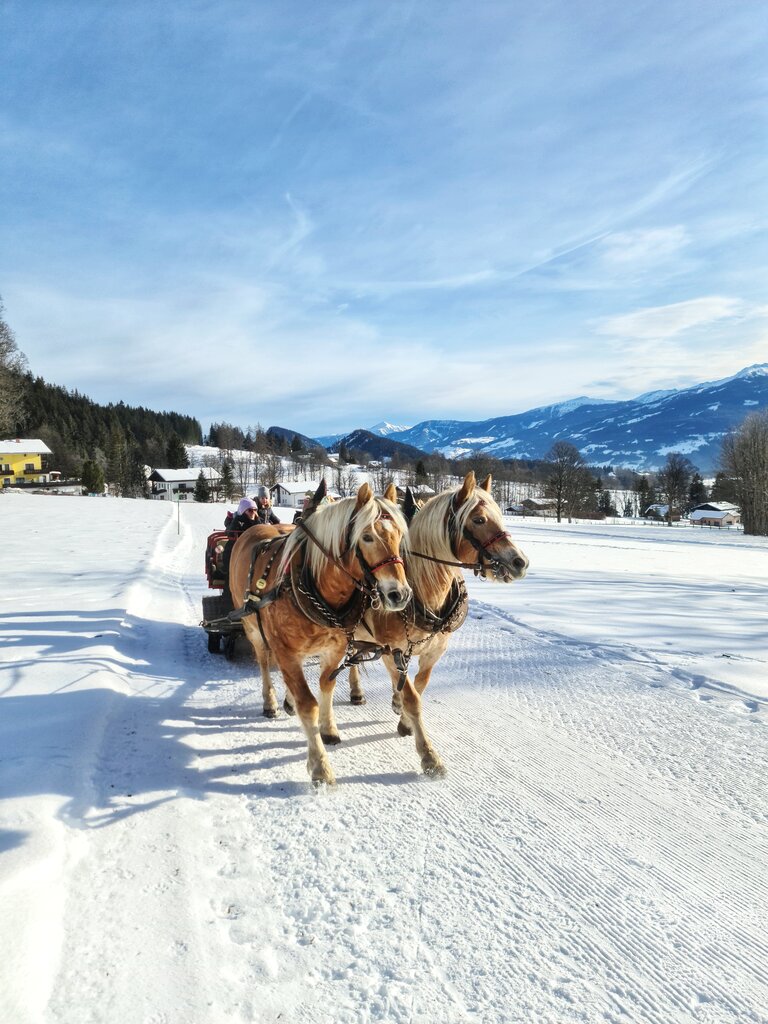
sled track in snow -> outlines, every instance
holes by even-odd
[[[768,894],[762,866],[765,862],[764,746],[752,745],[749,721],[692,698],[685,690],[651,685],[645,666],[609,662],[516,629],[486,608],[469,620],[436,671],[425,699],[426,726],[448,766],[449,778],[435,785],[417,777],[413,740],[396,738],[384,670],[367,673],[368,705],[336,708],[344,743],[330,752],[339,778],[339,791],[308,798],[302,794],[303,739],[296,721],[262,722],[243,716],[242,726],[272,740],[248,744],[248,760],[237,769],[270,871],[269,889],[291,919],[310,924],[323,962],[338,966],[319,969],[318,990],[331,1002],[351,947],[357,951],[349,970],[369,979],[357,992],[399,1021],[529,1020],[578,1020],[667,1022],[691,1019],[720,1024],[763,1020],[754,992],[768,993],[767,949],[760,913]],[[412,921],[414,963],[409,967],[392,959],[380,937],[387,923],[374,908],[392,903]],[[259,709],[261,696],[239,664],[227,707]],[[292,882],[306,873],[308,833],[313,896],[311,912],[300,894],[292,898]],[[362,863],[381,859],[381,873],[362,879],[354,874],[356,851]],[[265,771],[285,778],[251,790],[244,778],[266,777]],[[332,1020],[316,1007],[302,1007],[302,1021]],[[280,964],[287,951],[279,942],[273,953]],[[269,799],[272,787],[282,788],[286,798]],[[288,943],[297,967],[306,960]],[[344,900],[347,892],[359,892],[359,903]],[[343,676],[336,695],[346,693]]]

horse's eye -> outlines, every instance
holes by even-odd
[[[477,516],[473,518],[473,523],[480,525],[484,524],[487,520],[485,516]]]
[[[366,533],[362,535],[362,540],[367,543],[373,542],[375,538],[372,533]]]

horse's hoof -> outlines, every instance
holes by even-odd
[[[276,708],[263,708],[263,717],[270,719],[275,719],[278,713]]]
[[[412,729],[400,720],[397,726],[397,730],[398,734],[402,737],[407,737],[412,735]]]
[[[324,768],[320,768],[311,773],[311,784],[315,789],[319,789],[324,786],[336,786],[336,780],[333,772],[329,765]]]
[[[355,706],[361,706],[366,704],[368,699],[363,695],[350,695],[350,703]]]
[[[295,716],[295,708],[286,701],[284,701],[283,706],[284,711],[290,716]]]
[[[337,734],[321,734],[321,738],[326,746],[339,744],[341,741],[341,737]]]
[[[422,761],[422,768],[424,773],[427,777],[435,779],[445,777],[447,773],[444,765],[439,759],[426,757]]]

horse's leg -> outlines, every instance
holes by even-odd
[[[423,725],[420,695],[411,679],[407,678],[399,694],[402,704],[402,711],[397,733],[404,736],[413,735],[423,771],[430,776],[444,776],[445,768],[427,735]],[[391,677],[396,694],[400,676],[390,656],[385,656],[384,660]]]
[[[276,693],[273,686],[270,671],[270,652],[262,640],[258,626],[251,617],[243,620],[244,630],[252,648],[260,669],[262,683],[263,715],[268,718],[276,718],[278,707]]]
[[[322,740],[327,745],[334,745],[341,742],[333,710],[333,697],[335,686],[335,679],[330,678],[332,673],[338,665],[343,655],[343,645],[340,652],[336,644],[320,653],[320,687],[319,710],[319,727]]]
[[[362,685],[360,672],[357,665],[351,665],[349,671],[350,701],[352,705],[364,705],[367,701]]]
[[[321,737],[319,725],[319,709],[318,704],[308,685],[303,672],[300,659],[293,653],[278,649],[276,653],[286,686],[291,694],[293,704],[307,738],[308,748],[307,769],[313,783],[318,784],[324,783],[330,785],[335,784],[335,776],[327,757]]]

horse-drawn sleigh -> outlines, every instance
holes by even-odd
[[[431,498],[418,513],[412,500],[400,511],[393,486],[379,499],[365,483],[356,496],[319,508],[323,485],[296,527],[254,526],[244,532],[232,546],[228,584],[219,598],[204,598],[204,622],[210,649],[233,651],[239,632],[246,633],[261,671],[264,716],[276,717],[278,706],[270,669],[278,666],[286,687],[284,710],[299,717],[308,741],[308,770],[314,784],[336,782],[324,748],[341,742],[333,711],[334,682],[341,669],[350,666],[352,703],[366,701],[355,672],[358,663],[382,656],[393,682],[393,706],[399,714],[398,733],[413,736],[425,774],[444,775],[445,767],[423,728],[421,698],[433,668],[446,649],[449,636],[465,621],[467,596],[460,570],[470,569],[483,578],[506,582],[523,577],[529,562],[504,531],[501,511],[490,494],[490,477],[478,487],[471,471],[460,487]],[[211,534],[206,562],[209,586],[221,587],[224,552],[217,549],[223,537]],[[315,654],[320,662],[320,702],[311,693],[302,665]],[[419,671],[413,681],[407,670],[412,656],[419,659]],[[406,515],[413,520],[409,533]]]

